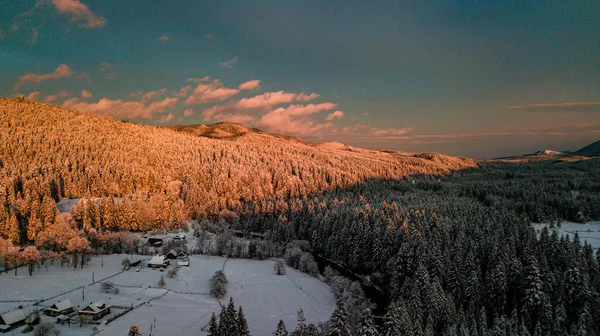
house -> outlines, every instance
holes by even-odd
[[[185,234],[181,232],[177,234],[173,239],[175,241],[180,241],[185,240],[187,239]]]
[[[47,315],[55,317],[62,314],[67,315],[73,312],[74,308],[70,301],[71,300],[66,299],[68,300],[59,301],[54,304],[48,308],[43,311]]]
[[[172,259],[176,259],[178,254],[175,250],[170,250],[166,255],[167,258]]]
[[[96,321],[109,314],[110,314],[110,306],[106,305],[105,301],[96,301],[98,302],[92,303],[81,310],[78,313],[79,316],[90,316],[94,322]]]
[[[158,247],[162,246],[164,241],[164,237],[149,237],[147,243],[151,246]]]
[[[186,259],[181,260],[177,262],[177,266],[184,266],[189,267],[189,259],[186,258]]]
[[[148,267],[154,268],[158,268],[165,267],[170,263],[168,259],[166,259],[164,255],[156,255],[158,256],[153,256],[151,260],[148,263]]]
[[[25,324],[26,318],[25,314],[23,313],[22,309],[18,309],[18,310],[6,313],[0,316],[0,332],[4,332],[4,333],[8,332]]]
[[[177,253],[177,258],[180,259],[186,259],[188,255],[187,254],[186,252],[181,251]]]

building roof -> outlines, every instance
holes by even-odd
[[[4,324],[9,325],[15,324],[25,320],[26,318],[22,310],[18,308],[18,310],[6,313],[2,315],[1,314],[2,321],[3,319]]]
[[[62,311],[67,310],[71,308],[73,308],[73,306],[70,301],[70,300],[66,299],[68,300],[59,301],[52,305],[49,309],[49,310]]]
[[[104,301],[98,301],[96,302],[91,304],[81,310],[80,312],[90,312],[97,313],[102,311],[109,307],[106,305]]]
[[[157,256],[153,256],[151,260],[147,263],[149,264],[154,265],[163,265],[165,262],[165,258],[163,255],[159,255]]]

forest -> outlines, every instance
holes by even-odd
[[[301,245],[306,249],[339,263],[383,290],[389,300],[380,330],[366,332],[359,320],[371,321],[369,306],[357,313],[340,290],[338,306],[326,334],[330,335],[510,335],[600,335],[600,269],[598,252],[580,241],[542,231],[538,238],[530,224],[534,222],[587,221],[600,220],[600,159],[508,162],[462,158],[429,153],[421,154],[364,150],[336,144],[310,144],[256,132],[229,139],[212,139],[155,127],[134,124],[22,99],[0,99],[0,237],[0,258],[9,262],[29,256],[30,260],[66,253],[80,254],[104,244],[127,244],[123,231],[166,230],[184,228],[190,219],[245,232],[263,232],[269,240],[282,245]],[[82,198],[69,214],[59,214],[55,204],[64,198]],[[17,254],[19,246],[29,246]]]

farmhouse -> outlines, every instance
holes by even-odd
[[[96,321],[108,314],[110,314],[110,306],[106,305],[105,301],[96,301],[98,302],[92,303],[81,310],[78,313],[79,316],[91,316],[92,320]]]
[[[164,258],[166,257],[162,255],[156,255],[158,256],[153,256],[151,260],[148,263],[148,267],[154,268],[158,268],[165,267],[170,263],[168,259]]]
[[[45,314],[51,316],[55,317],[62,314],[67,315],[73,312],[74,310],[73,306],[70,301],[71,300],[66,299],[68,300],[59,301],[54,304],[45,310],[44,311]]]
[[[6,313],[0,316],[0,332],[8,332],[25,324],[26,317],[22,310],[18,308],[18,310]]]

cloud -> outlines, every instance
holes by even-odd
[[[19,80],[13,89],[15,90],[19,88],[28,83],[39,83],[46,80],[63,78],[65,77],[69,77],[73,75],[72,71],[67,64],[60,64],[52,73],[44,74],[38,74],[28,73],[20,77]]]
[[[195,88],[193,94],[184,101],[184,105],[189,105],[202,103],[205,104],[210,102],[214,102],[223,101],[236,95],[241,91],[238,89],[233,89],[224,87],[220,81],[217,79],[208,84],[200,84]]]
[[[206,39],[211,39],[215,37],[212,33],[205,33],[204,36]]]
[[[319,95],[315,93],[308,94],[302,93],[297,94],[281,91],[275,92],[268,92],[248,98],[243,98],[237,101],[230,102],[224,105],[216,105],[203,111],[204,120],[206,121],[210,120],[213,116],[226,115],[230,115],[234,112],[245,114],[253,110],[265,110],[278,105],[300,101],[305,102],[313,100],[319,97]]]
[[[113,73],[106,73],[104,74],[104,78],[107,80],[115,80],[117,77],[117,73],[115,72],[111,72]]]
[[[107,98],[101,98],[98,102],[92,103],[83,102],[78,98],[72,98],[65,101],[63,105],[70,108],[115,118],[126,119],[151,119],[155,114],[164,112],[169,109],[173,109],[179,98],[167,97],[162,100],[148,104],[140,101],[124,101],[121,99],[114,100]]]
[[[106,20],[102,17],[95,14],[84,4],[77,0],[51,0],[52,4],[56,7],[57,11],[62,14],[67,14],[71,15],[71,21],[84,21],[84,23],[80,24],[79,27],[87,28],[89,29],[102,27],[106,24]]]
[[[332,123],[319,123],[311,119],[310,116],[315,114],[335,108],[338,105],[327,101],[326,103],[301,105],[291,105],[287,107],[278,108],[264,115],[258,120],[257,125],[265,130],[270,132],[297,135],[312,135],[324,132],[331,132],[337,129]]]
[[[130,97],[135,97],[139,96],[143,94],[143,92],[144,91],[140,90],[136,92],[132,92],[129,96]]]
[[[371,131],[375,136],[380,137],[401,136],[406,134],[411,131],[411,127],[400,128],[402,129],[395,128],[381,129],[375,128],[371,129]]]
[[[362,113],[362,116],[369,116],[370,114],[370,112],[368,111],[366,111]]]
[[[106,72],[109,69],[114,67],[114,65],[111,65],[113,64],[106,62],[104,62],[100,64],[100,69],[102,72]]]
[[[168,115],[163,116],[156,121],[159,123],[167,123],[171,122],[174,118],[174,117],[173,113],[169,113]]]
[[[328,116],[324,119],[327,121],[330,121],[336,119],[340,119],[344,116],[344,112],[342,111],[337,110],[327,115]]]
[[[81,91],[81,98],[84,99],[92,98],[93,95],[92,94],[90,91],[84,89],[84,90]]]
[[[259,80],[249,80],[239,85],[238,89],[243,90],[247,90],[249,91],[256,90],[260,89],[260,85],[261,81]]]
[[[221,62],[219,63],[222,67],[227,68],[231,68],[236,64],[238,60],[238,56],[235,56],[233,59],[225,61],[226,62]]]
[[[35,91],[30,93],[26,96],[26,99],[31,100],[39,100],[40,94],[40,92]]]
[[[209,76],[205,76],[201,78],[187,78],[186,82],[192,82],[197,84],[198,83],[203,82],[207,82],[211,80],[211,77]]]
[[[188,117],[193,116],[195,115],[195,111],[192,109],[186,109],[184,112],[184,117]]]
[[[185,85],[180,88],[179,92],[174,93],[175,95],[176,96],[181,98],[189,96],[191,91],[192,91],[192,87],[188,85]]]
[[[55,95],[47,95],[44,101],[45,102],[53,102],[59,99],[70,97],[72,95],[70,92],[64,91],[62,91]]]
[[[167,42],[170,39],[170,35],[166,34],[161,36],[156,40],[163,42]]]
[[[148,101],[158,97],[164,94],[167,90],[166,88],[162,88],[162,89],[155,91],[151,91],[143,95],[141,99],[144,103]]]
[[[600,102],[567,102],[563,103],[553,103],[531,104],[508,106],[505,108],[512,110],[518,110],[538,112],[600,112]]]

